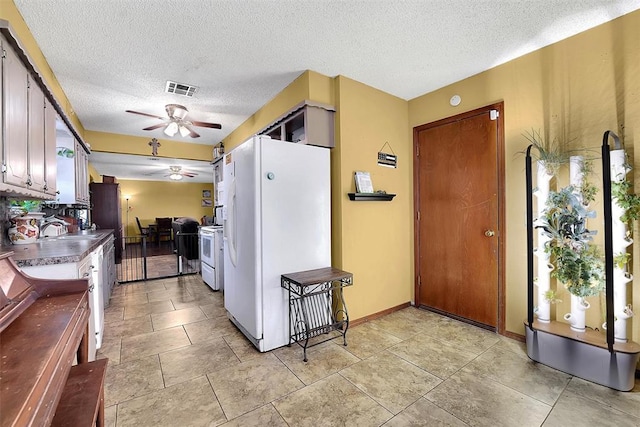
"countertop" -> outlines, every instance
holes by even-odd
[[[0,255],[9,252],[14,252],[12,258],[19,267],[62,264],[79,262],[83,259],[99,246],[108,240],[109,236],[113,235],[113,230],[106,229],[92,231],[87,230],[55,237],[50,237],[44,238],[35,243],[19,245],[0,245]]]

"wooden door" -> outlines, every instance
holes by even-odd
[[[414,133],[415,158],[416,254],[416,304],[494,329],[504,330],[500,320],[505,316],[498,311],[505,305],[498,298],[503,298],[500,262],[503,237],[501,230],[503,198],[502,193],[503,148],[502,103],[500,103],[415,128]]]

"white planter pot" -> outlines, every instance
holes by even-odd
[[[572,330],[580,332],[584,332],[586,328],[586,310],[590,308],[590,303],[586,301],[583,297],[579,297],[571,294],[571,313],[564,314],[564,319],[569,323]]]

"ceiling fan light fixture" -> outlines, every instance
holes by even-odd
[[[166,127],[164,130],[164,132],[167,136],[172,137],[178,132],[178,125],[175,121],[171,121]]]
[[[186,125],[180,124],[178,128],[179,128],[179,132],[182,137],[186,137],[190,135],[191,131],[185,126]]]
[[[182,180],[183,178],[184,177],[180,174],[176,173],[173,173],[169,175],[169,178],[173,180]]]

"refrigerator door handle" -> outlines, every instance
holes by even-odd
[[[237,241],[236,224],[236,182],[234,178],[229,186],[227,200],[227,214],[224,220],[224,226],[223,228],[225,237],[228,242],[230,260],[235,268],[237,265],[237,250],[236,245]]]

